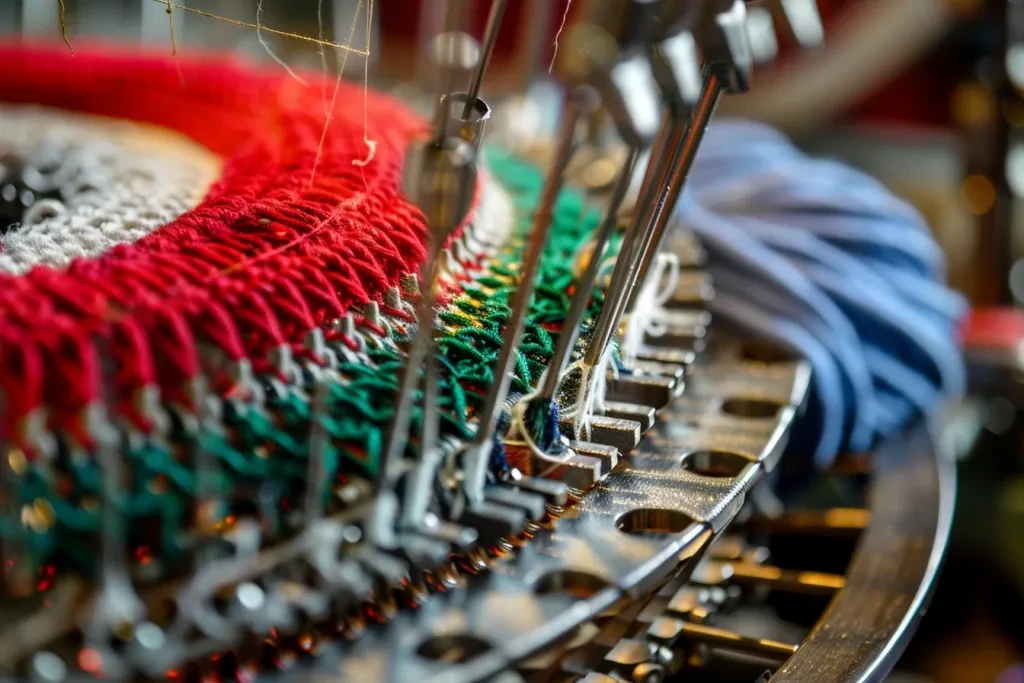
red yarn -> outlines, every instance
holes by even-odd
[[[360,168],[351,162],[364,157],[362,87],[341,84],[329,128],[317,160],[325,119],[322,89],[335,86],[313,77],[307,87],[284,75],[235,63],[221,56],[209,60],[147,55],[77,45],[74,57],[63,48],[0,45],[0,96],[9,101],[39,104],[157,124],[179,131],[225,157],[222,175],[199,206],[135,243],[119,246],[96,258],[76,260],[63,270],[39,267],[20,277],[0,276],[0,389],[6,397],[2,438],[19,439],[18,421],[44,402],[51,411],[51,423],[81,437],[82,409],[100,397],[100,346],[116,360],[114,401],[128,414],[137,388],[156,381],[165,399],[188,405],[186,383],[202,368],[199,347],[219,348],[229,362],[249,356],[257,369],[267,369],[268,352],[282,344],[297,348],[310,330],[383,295],[405,273],[416,272],[425,256],[425,226],[421,213],[399,193],[403,156],[409,141],[424,130],[424,123],[396,100],[371,92],[367,99],[368,137],[378,142],[372,163]],[[212,378],[224,390],[225,376]],[[129,415],[143,429],[143,417]]]

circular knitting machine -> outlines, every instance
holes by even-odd
[[[715,21],[672,33],[700,43],[707,70],[694,95],[671,50],[647,93],[642,60],[625,57],[569,94],[554,140],[524,144],[500,125],[502,106],[491,111],[474,93],[445,93],[433,126],[395,98],[339,81],[302,83],[280,72],[212,58],[145,56],[106,48],[0,47],[0,215],[6,228],[0,260],[0,393],[2,397],[4,606],[0,626],[0,672],[10,681],[160,680],[531,681],[878,681],[891,669],[924,609],[943,553],[952,513],[953,474],[933,428],[910,429],[868,457],[844,457],[816,476],[846,491],[839,504],[784,505],[775,494],[791,430],[808,403],[813,375],[806,360],[714,321],[706,308],[715,294],[699,239],[662,219],[646,196],[678,188],[721,91],[742,91],[748,67],[730,39],[743,2],[701,7]],[[583,135],[599,101],[611,115],[622,143]],[[674,93],[687,112],[657,120],[636,106]],[[648,181],[637,181],[649,148]]]

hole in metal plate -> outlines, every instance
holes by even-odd
[[[751,461],[747,458],[735,452],[716,450],[694,451],[683,456],[682,469],[704,476],[718,478],[730,478],[737,477]]]
[[[725,400],[721,407],[721,411],[726,414],[739,417],[754,418],[759,418],[761,419],[775,417],[783,405],[772,401],[753,399],[744,399],[734,398]]]
[[[489,643],[475,636],[467,634],[448,634],[427,638],[416,650],[417,655],[425,659],[455,664],[466,662],[487,652],[491,647]]]
[[[556,594],[569,595],[578,599],[588,599],[605,588],[610,584],[604,578],[588,572],[569,569],[552,570],[541,576],[534,586],[535,592],[540,595],[552,595]]]
[[[616,521],[617,528],[622,532],[633,535],[652,535],[675,534],[680,533],[694,522],[688,515],[677,510],[656,508],[638,508],[623,514]]]

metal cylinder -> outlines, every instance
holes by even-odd
[[[469,109],[469,116],[465,116],[466,104],[471,96],[465,92],[454,92],[444,96],[440,103],[436,125],[438,139],[446,140],[456,138],[468,142],[474,150],[478,149],[483,138],[486,125],[491,117],[491,110],[488,104],[481,98],[475,98],[472,105]]]

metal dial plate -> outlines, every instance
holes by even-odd
[[[304,670],[287,672],[288,679],[331,680],[423,681],[453,683],[487,680],[565,637],[590,620],[643,597],[667,579],[687,569],[713,539],[737,514],[749,489],[773,467],[785,445],[794,418],[808,390],[809,370],[804,361],[767,364],[743,360],[741,342],[721,341],[692,369],[686,397],[677,399],[658,415],[654,428],[610,475],[546,529],[537,530],[534,539],[491,563],[489,570],[465,580],[456,590],[429,596],[418,609],[401,611],[387,625],[368,629],[356,640],[330,647]],[[739,401],[774,401],[774,415],[748,417],[723,411]]]

